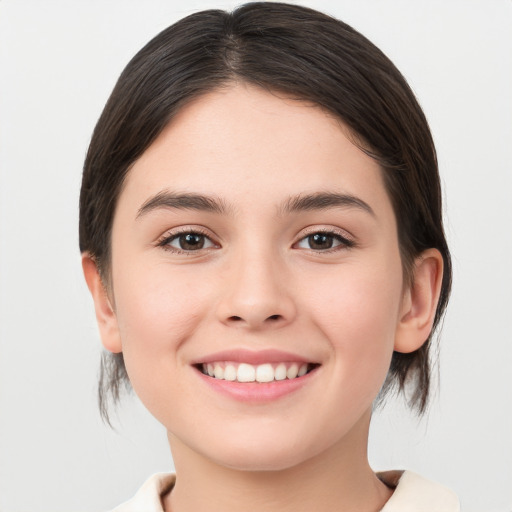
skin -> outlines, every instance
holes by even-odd
[[[152,414],[166,427],[178,477],[174,490],[163,500],[166,511],[236,510],[308,510],[379,511],[393,492],[378,480],[368,464],[366,448],[372,404],[385,378],[394,349],[408,353],[420,347],[431,330],[442,274],[442,258],[436,250],[425,251],[416,261],[412,288],[404,285],[395,218],[378,164],[353,144],[344,125],[317,107],[239,83],[205,95],[185,106],[130,170],[117,206],[113,225],[111,279],[106,291],[90,255],[83,255],[84,273],[94,299],[102,340],[108,351],[123,352],[132,387]],[[193,364],[207,355],[229,349],[256,351],[272,349],[290,352],[319,365],[297,390],[269,401],[241,401],[213,390]],[[201,194],[217,201],[223,211],[155,206],[154,198],[165,194]],[[328,192],[357,200],[320,208],[292,210],[286,207],[293,199]],[[180,239],[172,236],[194,231],[205,235],[203,249],[180,249]],[[311,245],[311,234],[330,232],[325,245]]]

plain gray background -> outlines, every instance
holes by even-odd
[[[206,1],[0,0],[0,499],[0,511],[104,511],[130,497],[151,472],[173,469],[164,430],[134,398],[127,398],[119,412],[115,432],[100,423],[95,396],[98,363],[101,350],[90,299],[82,278],[77,239],[77,206],[82,162],[93,127],[118,75],[130,57],[152,36],[179,18],[203,7],[234,7],[238,2]],[[418,422],[398,404],[391,403],[374,417],[369,452],[375,469],[407,467],[452,487],[460,495],[465,512],[510,512],[512,508],[512,176],[512,2],[508,0],[364,1],[310,1],[299,2],[329,12],[357,28],[388,54],[410,82],[427,114],[437,145],[446,201],[446,225],[454,259],[454,291],[442,334],[440,387],[427,419]]]

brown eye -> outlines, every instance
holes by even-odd
[[[200,233],[192,232],[188,232],[170,236],[160,244],[172,250],[188,252],[198,251],[207,248],[214,247],[214,243],[206,236]]]
[[[326,251],[330,249],[354,247],[354,243],[350,240],[336,233],[326,232],[315,232],[301,239],[296,245],[297,248],[313,250],[314,251]]]
[[[188,233],[190,234],[180,235],[177,240],[179,244],[180,249],[187,250],[195,250],[202,249],[205,244],[205,236],[193,233]]]
[[[308,244],[310,249],[319,250],[323,250],[332,248],[334,243],[334,239],[333,235],[322,233],[316,233],[307,237]]]

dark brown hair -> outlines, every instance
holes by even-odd
[[[80,200],[80,250],[88,253],[94,258],[106,287],[109,280],[111,230],[117,200],[130,167],[152,143],[171,119],[186,103],[207,92],[233,82],[243,82],[312,102],[341,119],[350,129],[356,143],[380,164],[397,221],[399,242],[405,278],[410,279],[414,258],[427,248],[437,248],[443,256],[444,270],[441,294],[436,313],[434,328],[438,325],[447,304],[451,283],[451,261],[443,229],[441,192],[435,149],[426,119],[406,81],[390,60],[366,38],[346,24],[329,16],[305,7],[271,2],[258,2],[244,5],[230,13],[218,10],[209,10],[190,15],[161,32],[136,54],[123,71],[95,128],[85,162]],[[408,386],[411,391],[409,403],[421,413],[425,410],[429,394],[431,335],[419,350],[409,354],[395,352],[381,396],[393,388],[402,391]],[[107,406],[109,397],[117,403],[121,387],[129,383],[122,354],[103,354],[99,388],[100,411],[108,422]]]

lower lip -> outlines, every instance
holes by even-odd
[[[250,382],[252,383],[242,383],[235,381],[228,381],[211,377],[197,370],[197,374],[210,388],[219,393],[242,402],[264,403],[274,401],[293,393],[299,390],[310,382],[319,368],[316,368],[304,376],[293,379],[287,379],[280,381],[274,381],[266,383]]]

